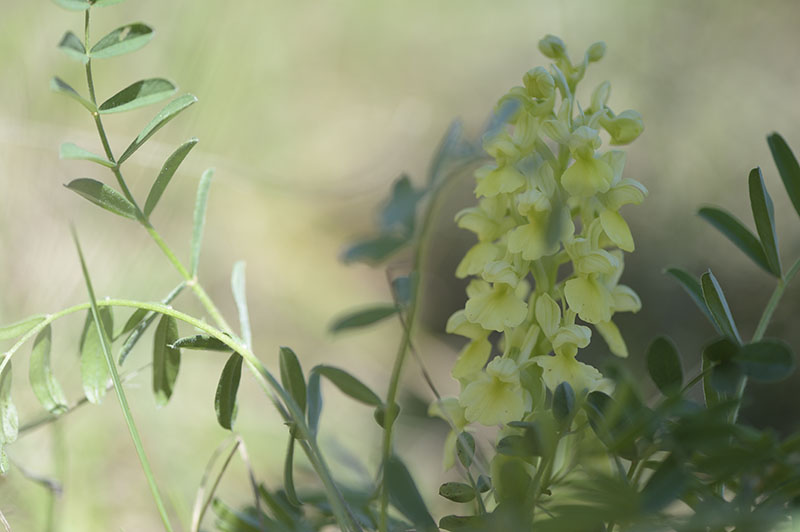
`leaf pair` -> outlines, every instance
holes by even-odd
[[[675,278],[689,295],[698,307],[706,316],[718,332],[735,340],[740,344],[742,341],[723,291],[718,281],[710,270],[702,275],[700,282],[690,274],[678,268],[670,268],[665,271]]]
[[[742,379],[746,377],[759,382],[776,382],[787,378],[795,370],[795,357],[790,347],[780,340],[766,339],[744,345],[739,345],[727,338],[723,337],[706,346],[703,352],[704,368],[710,372],[706,380],[713,391],[707,389],[707,396],[711,396],[712,403],[718,402],[720,394],[730,396],[735,395]]]

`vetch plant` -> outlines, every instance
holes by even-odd
[[[574,63],[560,38],[545,36],[538,48],[553,64],[531,70],[502,98],[479,143],[465,139],[457,122],[447,131],[422,186],[401,175],[381,210],[378,234],[351,245],[343,259],[381,265],[405,248],[413,254],[409,272],[389,275],[392,301],[349,313],[334,322],[332,331],[353,330],[396,316],[403,331],[384,397],[345,370],[324,363],[304,372],[300,358],[288,347],[280,347],[277,377],[255,355],[247,303],[244,263],[234,265],[231,281],[240,327],[238,332],[229,325],[201,283],[198,270],[212,170],[205,171],[198,187],[188,265],[178,257],[150,220],[164,192],[198,140],[189,138],[166,159],[143,202],[132,194],[125,178],[125,164],[166,124],[198,101],[164,78],[145,78],[105,98],[95,93],[93,70],[98,61],[132,53],[150,42],[154,31],[144,23],[126,24],[95,40],[89,23],[101,8],[123,0],[54,0],[58,5],[84,18],[83,36],[67,31],[58,46],[86,75],[85,91],[54,77],[51,88],[83,106],[96,127],[102,155],[68,142],[61,146],[61,158],[88,160],[109,171],[105,180],[79,177],[65,186],[98,206],[143,227],[181,279],[159,302],[97,298],[76,231],[72,229],[88,301],[53,313],[33,316],[0,329],[0,340],[16,340],[0,359],[0,472],[25,467],[8,458],[21,435],[89,403],[100,403],[113,388],[165,530],[175,530],[126,398],[125,385],[148,367],[121,373],[129,352],[153,328],[152,389],[158,406],[170,402],[180,370],[182,349],[222,352],[226,359],[213,402],[220,426],[233,432],[242,370],[246,365],[288,427],[283,486],[271,491],[258,481],[243,437],[235,432],[215,451],[203,475],[188,524],[192,532],[204,528],[211,508],[222,531],[399,530],[495,531],[794,530],[800,497],[800,432],[786,437],[736,423],[748,380],[776,383],[794,371],[794,355],[786,342],[764,336],[779,302],[800,268],[800,258],[787,269],[781,262],[772,204],[759,168],[747,180],[756,233],[732,215],[713,206],[699,212],[777,281],[752,338],[743,339],[718,279],[709,271],[698,278],[678,268],[669,269],[719,333],[696,357],[701,372],[686,379],[676,345],[657,334],[645,355],[648,373],[661,395],[645,399],[637,380],[617,362],[602,371],[579,360],[581,350],[599,335],[609,353],[623,359],[630,353],[613,316],[619,312],[636,312],[642,305],[635,291],[622,283],[625,253],[634,252],[634,238],[620,208],[644,201],[647,189],[624,173],[625,151],[602,148],[631,144],[643,131],[642,117],[632,109],[616,113],[610,107],[611,84],[600,83],[583,102],[577,92],[588,67],[605,56],[605,44],[596,42]],[[465,305],[448,319],[447,332],[468,338],[450,373],[460,386],[458,397],[442,397],[414,340],[431,229],[442,196],[474,168],[476,203],[457,214],[457,224],[477,237],[454,274],[470,280]],[[402,373],[410,354],[432,393],[429,415],[443,419],[450,429],[443,448],[444,467],[458,477],[442,484],[437,492],[464,510],[435,520],[428,508],[432,496],[421,494],[395,443]],[[375,479],[363,486],[345,486],[334,478],[319,441],[323,378],[350,399],[369,407],[383,433]],[[87,314],[79,345],[84,398],[69,400],[51,368],[52,330],[60,318],[81,312]],[[29,385],[48,415],[20,425],[14,397],[12,360],[30,344]],[[111,147],[105,127],[114,114],[138,109],[170,100],[121,152]],[[237,511],[215,495],[222,477],[237,454],[246,464],[254,503]],[[782,136],[771,134],[767,140],[790,200],[800,216],[800,166]],[[317,484],[295,487],[294,455],[298,446],[317,475]],[[212,323],[170,306],[182,290],[192,291]],[[119,310],[129,311],[123,326],[114,326]],[[0,522],[9,531],[12,526],[0,512]],[[702,382],[702,401],[693,388]]]

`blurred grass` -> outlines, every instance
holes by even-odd
[[[785,198],[764,139],[775,129],[800,153],[800,107],[796,99],[800,70],[793,67],[800,42],[796,27],[800,6],[792,1],[559,2],[501,1],[371,3],[360,0],[285,3],[261,0],[234,2],[130,2],[95,13],[95,38],[126,22],[141,20],[157,28],[156,40],[135,55],[95,63],[100,99],[141,77],[164,75],[200,97],[200,104],[169,125],[130,161],[126,174],[137,197],[143,197],[165,157],[176,144],[196,134],[201,140],[169,189],[153,221],[182,256],[187,258],[194,191],[202,169],[216,166],[200,276],[227,316],[236,317],[227,277],[235,260],[247,260],[249,298],[257,353],[275,369],[278,345],[294,346],[306,368],[319,361],[347,367],[382,392],[398,331],[388,323],[369,333],[331,338],[325,330],[337,313],[360,304],[389,299],[384,273],[362,266],[344,267],[336,259],[347,240],[370,233],[374,208],[395,176],[404,171],[421,178],[434,146],[452,118],[462,116],[468,131],[477,131],[495,101],[531,67],[544,63],[535,45],[546,32],[561,35],[575,56],[596,39],[608,42],[607,58],[589,71],[583,99],[598,81],[611,80],[613,109],[637,108],[645,117],[646,133],[628,151],[626,175],[643,181],[652,193],[644,206],[627,210],[638,248],[628,261],[625,280],[643,295],[644,311],[620,319],[634,362],[657,330],[671,333],[689,358],[712,331],[660,269],[679,264],[697,273],[710,265],[729,293],[741,330],[751,333],[770,281],[693,214],[701,203],[717,203],[749,220],[745,183],[748,169],[761,164],[775,204],[784,258],[800,252],[798,221]],[[143,232],[129,222],[104,215],[59,186],[74,177],[110,178],[101,168],[57,159],[58,144],[68,140],[100,152],[92,124],[81,108],[46,89],[54,73],[82,88],[82,68],[54,48],[64,30],[82,31],[82,17],[46,3],[5,2],[0,23],[0,322],[7,323],[34,312],[51,311],[86,299],[66,222],[77,223],[98,294],[159,300],[179,280]],[[60,531],[151,530],[159,527],[116,403],[110,395],[102,407],[86,407],[64,421],[68,466],[60,517]],[[148,374],[138,379],[130,398],[159,481],[179,512],[186,516],[206,459],[225,434],[214,422],[213,393],[224,359],[212,354],[186,353],[174,399],[165,409],[154,411]],[[463,301],[462,285],[451,274],[470,237],[452,227],[452,212],[471,202],[469,177],[465,175],[462,190],[446,200],[429,263],[425,324],[432,334],[419,345],[446,391],[456,388],[447,375],[453,352],[438,328]],[[248,443],[258,474],[276,485],[286,432],[250,379],[244,377],[238,426]],[[339,444],[374,467],[378,434],[366,409],[340,401],[323,415],[323,437],[331,453]],[[43,491],[14,474],[0,481],[0,507],[16,530],[41,530]],[[76,343],[81,318],[55,324],[55,367],[71,398],[80,393]],[[426,487],[437,483],[439,433],[408,431],[401,439]],[[44,428],[14,444],[11,455],[34,471],[52,474],[51,434]],[[147,110],[106,120],[115,149],[121,150],[156,110]],[[770,332],[788,335],[796,350],[800,345],[794,319],[800,307],[797,287],[787,295]],[[16,388],[24,420],[39,414],[25,381],[27,347],[15,361]],[[221,488],[228,501],[245,503],[249,496],[244,469],[237,463]],[[149,337],[131,358],[131,368],[146,361]],[[202,316],[202,309],[187,295],[174,304]],[[428,399],[413,367],[408,370],[410,386]]]

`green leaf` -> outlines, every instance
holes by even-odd
[[[383,208],[380,215],[380,221],[382,229],[387,232],[398,230],[405,235],[411,235],[414,229],[417,203],[425,194],[425,190],[415,190],[407,175],[401,175],[394,184],[392,190],[389,200]]]
[[[721,232],[735,245],[749,257],[759,266],[771,274],[770,266],[761,244],[757,237],[736,218],[729,213],[720,209],[713,207],[704,207],[699,210],[698,214]]]
[[[463,137],[463,126],[460,120],[456,120],[451,123],[437,148],[436,152],[432,158],[431,163],[428,169],[428,181],[430,185],[436,185],[444,178],[452,162],[474,154],[475,150]]]
[[[320,416],[322,411],[323,403],[321,392],[321,378],[318,372],[312,371],[309,375],[307,386],[307,416],[309,428],[312,434],[316,434],[318,430]]]
[[[181,112],[198,101],[194,95],[187,94],[177,98],[168,104],[150,121],[119,158],[118,163],[120,165],[137,151],[149,138]]]
[[[4,369],[0,373],[0,446],[14,442],[17,439],[19,426],[18,413],[11,396],[12,378],[12,365],[9,359]]]
[[[464,503],[472,501],[476,495],[475,491],[470,485],[458,482],[446,482],[441,485],[439,489],[439,495],[449,500],[460,503]]]
[[[95,154],[77,146],[74,143],[66,142],[61,145],[59,155],[60,159],[75,160],[87,160],[101,165],[108,168],[114,168],[116,165],[104,157]]]
[[[704,347],[703,351],[703,355],[709,362],[716,363],[724,362],[730,360],[738,353],[741,348],[742,347],[727,337],[722,337]]]
[[[788,145],[779,133],[774,133],[768,136],[768,144],[787,193],[798,215],[800,215],[800,165]]]
[[[67,31],[59,43],[58,48],[60,49],[70,57],[86,65],[89,59],[84,46],[80,39],[72,31]]]
[[[5,475],[9,471],[10,467],[10,463],[7,455],[3,447],[3,444],[0,443],[0,475]]]
[[[103,350],[103,342],[94,323],[92,312],[88,311],[80,348],[81,373],[84,392],[90,403],[99,404],[105,395],[110,374]],[[110,345],[110,339],[113,332],[113,315],[110,307],[105,306],[98,309],[99,317],[103,327],[103,333],[106,337],[106,345]]]
[[[145,106],[160,102],[170,97],[176,92],[177,88],[172,82],[162,78],[151,78],[136,82],[122,90],[107,100],[99,106],[98,111],[102,114],[106,114],[130,111]]]
[[[374,324],[395,314],[400,310],[396,305],[378,305],[355,311],[337,319],[331,326],[331,332],[338,332],[349,329],[363,327]]]
[[[95,204],[113,213],[133,220],[137,220],[137,211],[134,205],[131,203],[117,191],[101,182],[88,178],[81,178],[72,181],[65,186]]]
[[[116,29],[98,41],[92,48],[90,52],[91,57],[99,59],[112,57],[135,51],[146,45],[153,38],[153,29],[146,25],[141,23],[132,23]]]
[[[172,395],[179,370],[181,354],[179,349],[170,347],[178,338],[178,329],[176,319],[167,315],[162,315],[156,330],[154,338],[153,359],[153,390],[157,406],[165,406]]]
[[[376,264],[383,261],[410,243],[410,239],[406,236],[386,235],[379,235],[381,236],[360,241],[353,245],[345,251],[342,259],[345,263],[358,262],[364,262],[370,264]]]
[[[731,312],[721,287],[710,269],[701,276],[701,283],[704,300],[720,330],[723,334],[735,340],[741,344],[741,340]]]
[[[245,274],[245,265],[244,261],[238,261],[233,267],[231,280],[232,290],[239,317],[241,333],[245,344],[248,348],[252,348],[252,340],[246,295]]]
[[[683,381],[683,371],[680,357],[674,344],[668,337],[658,337],[653,341],[649,347],[646,355],[648,372],[651,378],[661,392],[665,395],[670,396],[680,391]]]
[[[214,169],[207,169],[202,175],[199,183],[195,205],[193,221],[193,233],[191,245],[191,267],[190,269],[192,276],[196,276],[199,265],[199,259],[202,243],[206,215],[209,187],[214,173]]]
[[[552,406],[553,414],[556,420],[563,423],[570,418],[574,412],[575,406],[575,395],[574,391],[569,383],[565,381],[559,384],[553,393],[553,401]]]
[[[220,351],[229,351],[232,349],[221,341],[213,336],[202,334],[186,337],[178,339],[170,346],[174,348],[199,350]]]
[[[419,532],[434,532],[438,530],[407,468],[399,458],[393,456],[389,458],[384,465],[384,476],[385,488],[388,492],[391,503],[403,515],[412,522]]]
[[[216,391],[215,398],[215,410],[217,419],[220,425],[227,430],[231,430],[235,420],[237,409],[237,395],[241,377],[243,358],[237,353],[232,353],[225,365],[221,374]]]
[[[641,502],[643,511],[649,515],[653,515],[666,507],[681,496],[688,486],[689,476],[680,462],[671,453],[655,470],[643,489]]]
[[[26,333],[47,318],[43,315],[34,315],[9,325],[0,328],[0,341],[16,338]]]
[[[96,0],[93,5],[97,7],[105,7],[117,4],[122,2],[125,0]]]
[[[295,353],[289,347],[280,347],[279,359],[281,382],[284,388],[294,400],[305,415],[306,409],[307,393],[305,380],[299,360]]]
[[[288,446],[285,458],[284,469],[284,488],[289,502],[295,506],[301,506],[302,503],[297,495],[295,488],[293,476],[293,467],[294,447],[295,439],[293,435],[290,435]]]
[[[748,180],[751,206],[756,227],[770,270],[776,277],[781,278],[781,267],[774,218],[774,209],[772,201],[766,188],[760,168],[751,169]]]
[[[400,276],[395,278],[391,281],[392,293],[397,304],[404,307],[408,307],[412,302],[412,301],[418,280],[418,276],[414,270],[407,276]]]
[[[452,532],[485,532],[491,529],[486,515],[466,516],[448,515],[440,519],[439,526],[441,529]]]
[[[29,365],[29,378],[32,389],[35,395],[44,408],[55,415],[65,412],[68,407],[66,398],[59,384],[53,375],[50,363],[51,345],[51,328],[49,324],[40,331],[34,342]]]
[[[464,431],[458,435],[456,442],[456,454],[459,461],[464,467],[468,469],[471,467],[475,453],[476,445],[474,438],[471,433]]]
[[[533,445],[531,440],[521,435],[512,435],[502,438],[497,444],[497,452],[504,455],[527,458],[538,456],[542,453]]]
[[[694,276],[683,270],[678,268],[669,268],[665,271],[678,281],[698,307],[719,332],[719,329],[705,302],[700,284]]]
[[[742,367],[737,363],[733,361],[726,361],[714,366],[711,373],[711,384],[718,394],[732,397],[737,393],[740,383],[744,376],[743,375]]]
[[[373,391],[350,374],[343,370],[332,366],[318,365],[311,371],[318,373],[326,378],[338,388],[343,393],[355,400],[370,406],[383,406],[382,400]]]
[[[710,407],[720,403],[720,396],[712,384],[712,380],[713,363],[708,359],[704,353],[702,360],[702,373],[704,374],[703,381],[703,391],[706,407]]]
[[[90,112],[93,113],[97,111],[96,105],[84,98],[74,89],[68,84],[59,78],[54,76],[51,81],[50,86],[51,90],[66,95],[79,103]]]
[[[180,146],[171,154],[162,167],[147,197],[144,208],[144,215],[148,218],[156,206],[167,186],[182,162],[194,146],[198,143],[198,139],[193,138]]]
[[[88,0],[53,0],[53,2],[61,7],[69,10],[78,11],[84,11],[92,7]]]
[[[785,342],[769,339],[745,345],[739,350],[734,359],[741,367],[745,375],[754,380],[764,382],[775,382],[785,379],[793,373],[795,368],[795,358],[790,347]]]
[[[123,344],[118,358],[120,366],[125,361],[133,348],[158,315],[157,313],[145,311],[144,309],[137,309],[131,316],[124,326],[120,336],[129,331],[132,331]],[[180,293],[185,286],[185,281],[176,286],[160,303],[167,305],[171,303]]]

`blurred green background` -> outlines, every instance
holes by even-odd
[[[697,274],[710,266],[726,289],[740,329],[748,337],[772,288],[771,279],[694,214],[701,203],[720,204],[750,222],[745,176],[760,164],[774,200],[784,262],[800,253],[800,224],[786,197],[766,146],[765,135],[776,130],[800,153],[799,3],[792,1],[440,1],[370,2],[361,0],[317,1],[158,2],[147,0],[96,10],[93,33],[96,38],[125,23],[142,20],[157,29],[155,41],[136,54],[94,63],[100,100],[142,77],[165,76],[199,97],[201,102],[163,130],[127,163],[126,175],[137,197],[143,198],[165,158],[177,144],[194,135],[202,141],[183,165],[152,219],[176,250],[187,258],[194,192],[203,168],[215,166],[200,278],[227,316],[236,322],[228,275],[235,260],[246,260],[255,352],[276,370],[278,345],[292,345],[307,368],[320,361],[345,367],[383,393],[399,331],[390,321],[368,332],[332,337],[326,330],[343,310],[390,298],[384,270],[342,265],[337,259],[347,242],[371,232],[375,209],[401,171],[421,182],[429,158],[452,118],[461,117],[469,134],[476,134],[498,98],[531,67],[545,63],[535,45],[546,32],[561,35],[575,58],[597,39],[608,43],[607,57],[589,70],[582,98],[601,80],[612,80],[611,108],[640,110],[647,126],[644,135],[628,149],[626,175],[642,181],[651,191],[646,204],[626,210],[637,244],[622,280],[641,293],[644,310],[618,319],[631,351],[631,367],[641,368],[644,348],[658,331],[674,337],[689,369],[695,367],[699,348],[713,336],[712,328],[661,269],[678,264]],[[180,280],[140,227],[92,207],[60,186],[76,176],[109,180],[110,173],[92,164],[58,160],[58,145],[67,140],[100,152],[92,122],[81,107],[47,90],[53,74],[83,89],[82,68],[55,49],[64,30],[82,31],[82,17],[45,2],[3,2],[0,29],[0,322],[7,323],[33,313],[50,312],[86,300],[68,224],[74,222],[81,236],[98,295],[156,300]],[[114,397],[109,395],[102,406],[81,408],[56,426],[30,432],[8,449],[13,459],[34,473],[61,477],[65,490],[57,506],[60,531],[157,530],[160,525]],[[226,435],[215,423],[212,399],[224,356],[186,352],[173,401],[156,412],[147,371],[129,387],[130,400],[158,479],[176,517],[186,519],[207,458]],[[457,390],[447,373],[459,344],[441,331],[448,315],[464,304],[463,283],[453,280],[453,270],[472,237],[452,224],[452,213],[473,202],[471,177],[467,174],[438,217],[432,252],[423,274],[427,283],[419,347],[443,391]],[[356,483],[370,477],[352,462],[355,455],[374,473],[380,435],[369,410],[340,399],[327,387],[322,442],[341,479]],[[258,475],[274,488],[279,481],[287,431],[248,375],[243,378],[238,424]],[[406,416],[397,444],[429,494],[438,486],[442,427]],[[0,481],[0,508],[16,531],[43,530],[45,491],[15,470]],[[71,400],[81,395],[77,341],[83,315],[54,325],[54,366]],[[755,388],[745,418],[787,429],[797,403],[795,384]],[[800,291],[796,285],[786,296],[767,335],[783,336],[800,351]],[[14,388],[23,423],[42,414],[26,382],[28,345],[15,357]],[[122,149],[157,110],[149,109],[106,119],[114,149]],[[219,491],[234,506],[249,502],[246,470],[235,462]],[[413,413],[431,398],[413,364],[408,364],[406,412]],[[148,337],[125,365],[132,369],[146,363],[151,341]],[[202,316],[202,308],[187,294],[175,301],[177,307]],[[606,358],[598,338],[593,361]],[[64,471],[58,471],[53,456],[63,452]],[[406,268],[407,257],[399,256],[391,267]]]

